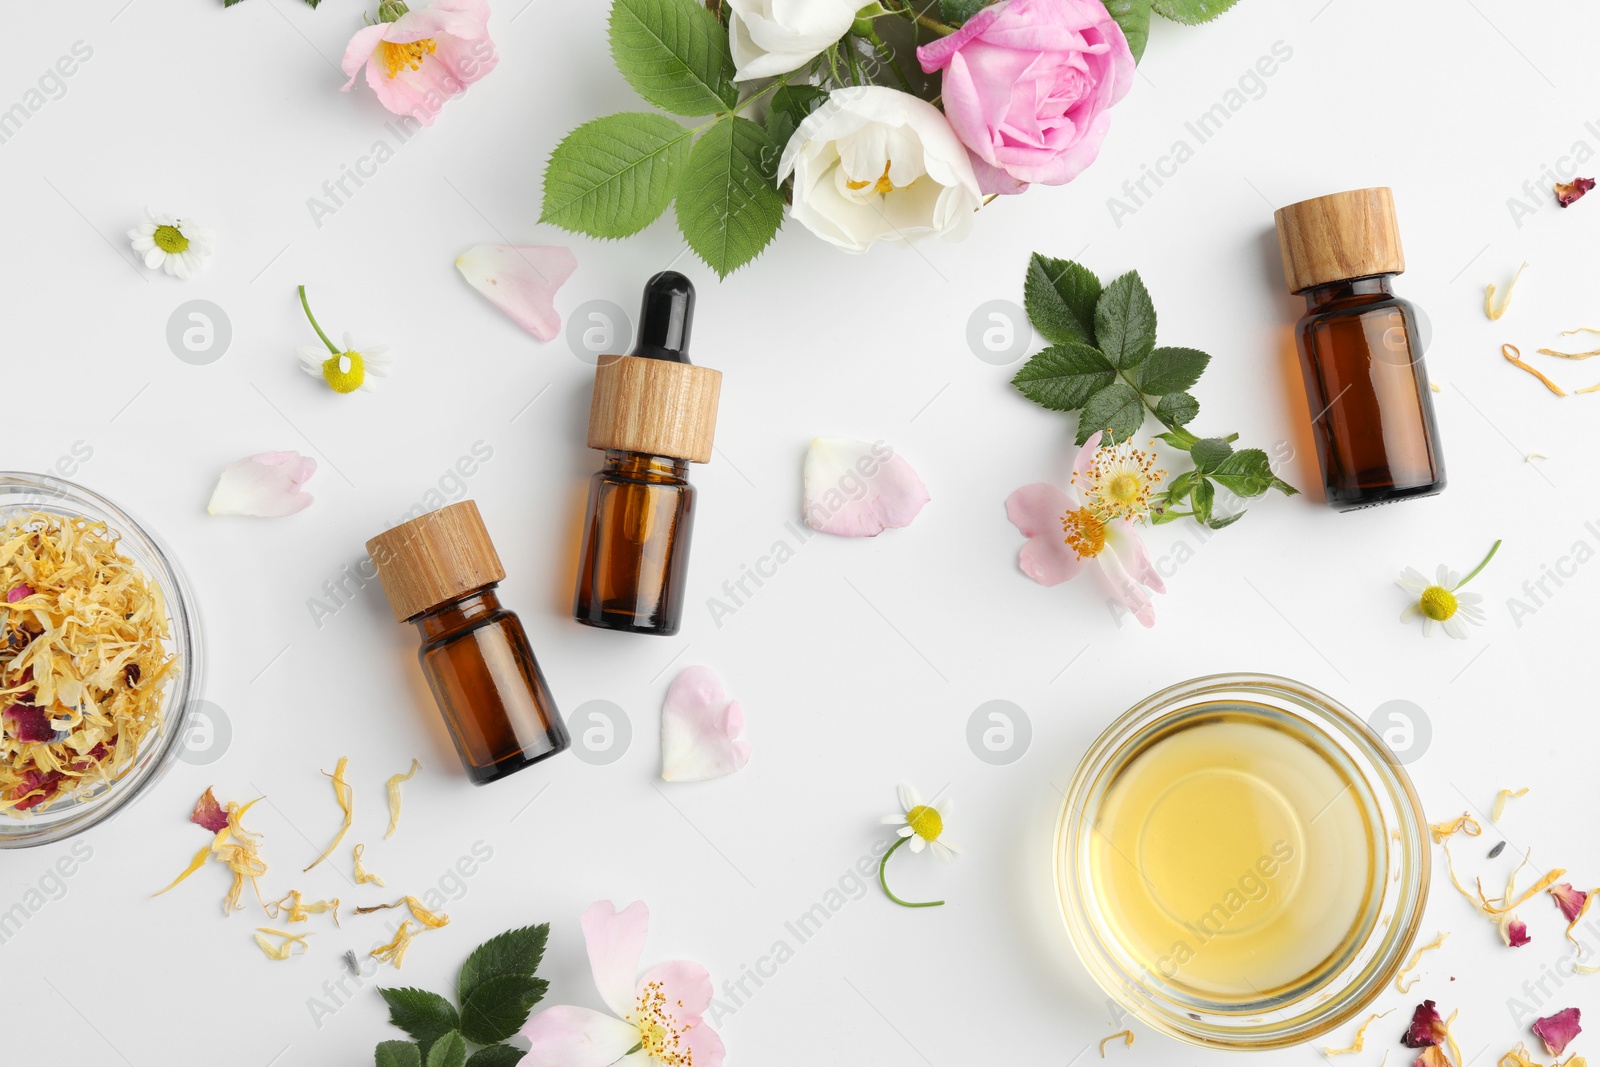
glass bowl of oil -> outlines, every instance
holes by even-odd
[[[1427,896],[1430,868],[1425,817],[1411,781],[1379,736],[1329,696],[1285,678],[1234,673],[1198,678],[1148,697],[1112,724],[1085,755],[1066,795],[1055,835],[1053,861],[1060,904],[1071,941],[1098,985],[1136,1017],[1169,1036],[1212,1047],[1259,1050],[1301,1043],[1350,1021],[1395,978],[1414,942]]]

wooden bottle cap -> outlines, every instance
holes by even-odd
[[[504,579],[505,573],[474,501],[465,499],[395,527],[367,541],[366,546],[396,619],[403,622],[471,591]]]
[[[1318,285],[1381,274],[1404,272],[1404,259],[1391,190],[1385,186],[1337,193],[1296,203],[1277,210],[1275,217],[1285,275],[1290,292],[1297,293]]]
[[[722,375],[720,371],[686,363],[627,355],[601,356],[596,372],[587,439],[588,448],[615,449],[706,463],[711,459]]]

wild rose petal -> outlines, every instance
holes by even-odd
[[[44,709],[21,703],[13,703],[0,714],[0,721],[3,721],[5,733],[22,742],[49,742],[53,740],[56,732],[50,719]]]
[[[561,319],[554,306],[554,297],[576,269],[576,259],[570,248],[554,246],[521,246],[482,244],[468,249],[454,263],[465,279],[520,326],[542,341],[551,341],[561,330]]]
[[[748,764],[751,753],[749,744],[737,739],[743,728],[743,712],[738,702],[729,699],[719,679],[707,667],[693,666],[681,671],[669,688],[662,708],[662,779],[668,781],[704,781],[731,774]]]
[[[593,1009],[573,1006],[554,1006],[535,1014],[524,1026],[521,1032],[531,1045],[521,1061],[521,1067],[607,1067],[623,1059],[631,1049],[639,1043],[639,1032],[636,1026]]]
[[[1402,1038],[1402,1044],[1411,1048],[1423,1048],[1440,1044],[1446,1038],[1446,1028],[1433,1000],[1426,1000],[1415,1009],[1411,1023]]]
[[[906,460],[881,441],[874,444],[844,437],[814,438],[804,460],[804,519],[808,526],[819,531],[845,537],[873,537],[888,529],[908,526],[930,499],[927,489]]]
[[[212,789],[208,787],[197,802],[190,817],[190,821],[199,825],[214,833],[221,831],[228,825],[228,815],[215,798]]]
[[[293,451],[263,452],[235,462],[223,470],[207,510],[211,515],[239,515],[259,517],[281,517],[299,512],[310,506],[314,499],[300,488],[316,471],[316,461]]]
[[[626,1016],[636,1008],[636,978],[648,930],[649,912],[643,901],[635,901],[619,912],[610,901],[597,901],[586,910],[580,920],[595,984],[604,1002],[619,1016]]]
[[[1549,1054],[1553,1056],[1560,1056],[1572,1040],[1581,1032],[1580,1019],[1580,1009],[1572,1006],[1549,1016],[1536,1020],[1531,1027],[1533,1033],[1540,1038]]]
[[[42,772],[35,769],[23,773],[19,782],[12,790],[12,799],[18,801],[14,806],[14,810],[28,810],[48,800],[55,795],[64,776],[60,771]]]
[[[1560,883],[1549,888],[1548,892],[1554,898],[1564,917],[1569,923],[1575,921],[1582,911],[1588,896],[1587,892],[1575,889],[1570,883]]]
[[[1421,1054],[1417,1056],[1413,1062],[1413,1067],[1455,1067],[1450,1062],[1442,1047],[1437,1045],[1432,1045],[1425,1048]]]
[[[1502,929],[1507,945],[1512,948],[1521,947],[1531,942],[1526,923],[1517,918],[1513,917],[1507,920]]]
[[[1561,207],[1566,208],[1592,190],[1596,184],[1594,179],[1577,177],[1571,183],[1556,183],[1554,190],[1558,203]]]
[[[1023,573],[1041,585],[1052,586],[1069,580],[1081,570],[1082,562],[1074,550],[1066,544],[1061,524],[1063,515],[1073,505],[1064,490],[1047,483],[1036,483],[1014,491],[1005,502],[1007,516],[1028,540],[1020,551],[1018,563]]]
[[[6,599],[8,603],[15,603],[25,598],[34,594],[35,590],[24,582],[13,587],[7,592]]]

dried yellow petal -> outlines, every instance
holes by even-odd
[[[366,870],[362,860],[365,845],[359,843],[353,846],[353,864],[354,878],[357,885],[365,884],[370,882],[382,887],[386,884],[382,878]]]
[[[1409,983],[1405,981],[1407,975],[1419,965],[1422,955],[1427,951],[1439,949],[1450,934],[1446,932],[1439,932],[1434,940],[1417,948],[1405,966],[1396,976],[1395,987],[1400,993],[1406,993],[1415,986],[1420,977],[1414,979]],[[1359,1046],[1350,1051],[1360,1051]]]
[[[309,871],[327,858],[337,848],[353,822],[353,791],[344,778],[349,757],[341,757],[336,764],[336,770],[330,775],[336,798],[343,815],[342,825],[328,846],[304,871]]]
[[[1578,352],[1568,352],[1545,348],[1539,348],[1537,353],[1569,360],[1578,361],[1585,360],[1600,355],[1600,349]]]
[[[1100,1041],[1100,1053],[1102,1059],[1106,1058],[1106,1046],[1111,1042],[1120,1039],[1124,1041],[1125,1047],[1131,1047],[1134,1043],[1135,1036],[1131,1030],[1126,1030],[1110,1035]]]
[[[1487,285],[1485,299],[1485,312],[1490,321],[1498,321],[1508,310],[1516,285],[1527,265],[1525,261],[1520,267],[1507,287],[1501,301],[1497,303],[1495,300],[1496,286],[1492,284]]]
[[[289,959],[295,946],[298,945],[307,952],[310,948],[305,938],[311,935],[299,935],[264,927],[254,933],[254,940],[268,958],[275,960],[284,960]],[[284,939],[277,945],[272,944],[265,935],[277,937]]]
[[[200,848],[189,865],[181,874],[165,887],[151,896],[157,896],[161,895],[173,888],[201,868],[209,858],[212,852],[212,846],[209,844]]]
[[[1497,1067],[1543,1067],[1538,1062],[1532,1059],[1525,1045],[1519,1042],[1517,1046],[1502,1056],[1498,1062]]]
[[[1324,1047],[1324,1055],[1331,1056],[1360,1053],[1364,1050],[1364,1043],[1366,1031],[1373,1022],[1391,1013],[1394,1009],[1388,1012],[1373,1014],[1357,1029],[1351,1047],[1340,1049]]]
[[[394,774],[386,782],[390,815],[389,822],[384,839],[390,838],[396,832],[401,812],[402,799],[400,784],[412,778],[420,768],[420,761],[414,758],[409,771],[403,774]]]
[[[267,906],[268,917],[277,918],[281,914],[286,922],[292,923],[309,921],[309,915],[331,912],[336,925],[340,925],[338,911],[340,900],[336,898],[311,902],[303,902],[301,892],[292,889],[285,897]]]
[[[1514,345],[1507,343],[1502,345],[1502,354],[1507,361],[1538,379],[1542,383],[1554,394],[1561,397],[1567,396],[1566,392],[1546,375],[1520,358],[1520,350]]]
[[[1516,791],[1503,789],[1498,792],[1492,809],[1491,820],[1496,823],[1500,821],[1510,800],[1522,797],[1529,792],[1529,788],[1525,787]]]
[[[417,920],[427,927],[438,928],[447,925],[450,920],[448,915],[433,912],[425,907],[416,897],[409,895],[389,904],[360,907],[356,909],[356,914],[366,914],[406,906]]]
[[[416,935],[412,930],[411,920],[405,920],[390,942],[372,951],[369,955],[381,962],[390,962],[396,969],[400,969],[405,954]]]
[[[1472,837],[1481,835],[1482,831],[1481,825],[1467,813],[1452,821],[1447,823],[1430,824],[1430,829],[1434,843],[1442,843],[1459,832]]]

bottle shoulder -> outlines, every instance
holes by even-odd
[[[1364,317],[1369,315],[1399,311],[1410,321],[1415,321],[1415,307],[1408,299],[1392,294],[1365,294],[1335,299],[1306,311],[1297,322],[1297,327],[1303,329],[1322,323]]]

